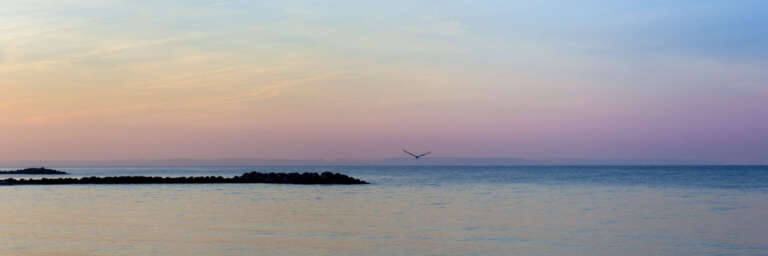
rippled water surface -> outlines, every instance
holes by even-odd
[[[346,186],[314,186],[251,184],[0,186],[0,255],[768,255],[768,167],[681,167],[124,167],[57,168],[79,176],[145,175],[162,176],[237,175],[246,171],[337,171],[370,181],[372,185]]]

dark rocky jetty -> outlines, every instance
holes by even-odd
[[[45,167],[41,167],[39,168],[28,168],[19,170],[9,171],[0,171],[0,175],[12,175],[16,174],[27,175],[65,175],[69,173],[46,168]]]
[[[83,184],[200,184],[223,183],[259,183],[282,184],[299,184],[312,185],[316,184],[327,185],[340,185],[367,184],[367,182],[345,175],[337,173],[325,172],[320,174],[316,173],[268,173],[250,172],[242,175],[229,178],[218,176],[178,177],[158,177],[136,176],[100,177],[66,178],[62,178],[50,179],[46,178],[38,179],[8,179],[0,180],[0,185],[60,185]]]

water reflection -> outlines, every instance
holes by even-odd
[[[542,185],[506,184],[403,187],[387,186],[365,186],[343,187],[237,184],[213,185],[42,186],[0,187],[0,255],[336,255],[645,255],[718,254],[760,255],[768,252],[768,242],[764,238],[768,227],[762,214],[768,211],[768,200],[763,194],[717,190],[629,188],[602,186],[575,186],[555,187]]]
[[[351,167],[347,169],[316,167],[305,171],[337,170],[376,183],[364,186],[308,186],[249,184],[139,185],[0,186],[0,255],[516,255],[768,255],[768,224],[764,217],[768,210],[768,198],[763,190],[729,188],[765,188],[766,174],[759,170],[736,170],[742,172],[755,172],[752,177],[738,177],[717,182],[715,171],[700,177],[693,170],[675,173],[665,169],[650,169],[645,172],[627,171],[613,177],[604,169],[582,174],[545,169],[504,169],[480,168],[462,172],[457,168],[440,168]],[[292,171],[296,168],[265,167],[260,169],[234,167],[229,169],[194,168],[186,169],[129,168],[110,171],[126,175],[186,176],[195,174],[227,176],[247,171]],[[97,168],[66,170],[84,176],[110,173]],[[682,176],[703,185],[687,186],[678,180],[659,178]],[[639,180],[648,180],[642,185],[633,185]],[[652,173],[665,173],[655,179]]]

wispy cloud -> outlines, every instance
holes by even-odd
[[[424,23],[411,26],[407,30],[414,33],[429,35],[448,36],[460,36],[466,34],[468,29],[464,23],[454,20],[448,20],[446,21],[428,21]]]
[[[344,72],[331,72],[329,73],[315,74],[304,77],[292,79],[284,80],[272,83],[265,86],[257,86],[260,88],[252,89],[248,94],[249,98],[254,99],[270,99],[279,96],[284,90],[295,87],[308,84],[315,82],[329,79],[340,76]]]
[[[338,145],[360,143],[346,136],[352,134],[369,141],[357,149],[415,135],[403,123],[438,136],[418,136],[423,143],[443,145],[445,151],[480,155],[552,152],[567,158],[569,150],[586,155],[613,154],[654,156],[668,151],[666,141],[694,122],[696,131],[675,146],[695,154],[734,159],[757,157],[684,145],[724,145],[750,153],[766,147],[735,141],[714,141],[712,134],[727,137],[737,134],[744,140],[765,142],[768,123],[763,119],[766,100],[768,37],[765,1],[750,0],[731,2],[686,0],[674,1],[555,1],[490,1],[480,4],[469,1],[349,1],[332,4],[314,1],[267,2],[238,0],[183,1],[47,0],[0,3],[0,123],[0,141],[43,141],[66,136],[47,132],[65,129],[83,135],[82,152],[92,152],[100,142],[90,134],[126,134],[151,142],[173,135],[183,140],[175,131],[204,126],[198,137],[225,135],[258,148],[253,130],[268,129],[275,148],[287,155],[306,155],[296,138],[310,138],[320,133],[338,135]],[[102,156],[139,154],[118,145]],[[195,154],[198,146],[171,149],[168,154]],[[234,146],[220,148],[222,154],[244,152]],[[658,141],[642,150],[631,144]],[[478,143],[473,152],[463,152],[467,143]],[[29,157],[37,154],[30,150],[10,157]],[[159,122],[167,126],[165,132],[155,132]],[[39,128],[38,136],[29,135],[28,128]],[[338,154],[359,153],[340,148]],[[118,124],[106,129],[104,123]]]

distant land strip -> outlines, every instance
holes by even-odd
[[[137,176],[97,177],[69,178],[57,178],[51,179],[47,178],[35,179],[14,179],[12,178],[0,180],[0,185],[66,185],[89,184],[200,184],[239,183],[293,184],[312,185],[341,185],[368,184],[368,182],[351,177],[343,174],[330,172],[316,173],[271,173],[249,172],[242,175],[229,178],[218,176],[178,177],[159,177]]]
[[[17,174],[26,175],[67,175],[68,173],[51,169],[45,168],[46,167],[42,167],[38,168],[29,168],[17,170],[9,171],[0,171],[0,175],[19,175]]]

